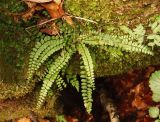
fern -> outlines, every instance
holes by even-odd
[[[58,75],[61,70],[67,63],[71,57],[74,52],[74,49],[70,48],[66,48],[66,50],[63,50],[60,56],[52,63],[50,68],[49,69],[48,73],[45,77],[43,81],[43,83],[40,93],[37,105],[37,108],[40,108],[42,105],[46,96],[48,91],[52,85],[55,81]]]
[[[153,73],[150,78],[149,83],[149,88],[150,86],[152,93],[153,91],[153,96],[152,97],[155,102],[160,102],[160,71],[157,71]]]
[[[64,81],[62,77],[59,75],[58,74],[56,81],[55,80],[57,87],[58,85],[58,90],[61,91],[65,88],[67,87],[67,85]]]
[[[37,104],[37,108],[40,108],[44,102],[48,92],[54,82],[57,84],[59,91],[63,90],[66,86],[66,85],[62,77],[66,77],[68,82],[74,87],[78,90],[77,91],[81,90],[82,95],[84,104],[85,107],[87,112],[90,113],[92,109],[92,93],[95,88],[94,74],[94,70],[93,61],[89,51],[89,46],[96,46],[104,51],[105,51],[110,54],[110,56],[109,60],[115,60],[115,58],[119,61],[122,55],[123,55],[122,51],[130,52],[141,53],[152,55],[153,55],[153,52],[146,46],[141,43],[141,41],[145,38],[143,38],[145,33],[144,28],[141,26],[137,26],[137,28],[133,30],[133,31],[128,28],[123,28],[129,34],[121,36],[120,35],[116,35],[106,34],[98,32],[93,31],[91,32],[79,35],[76,34],[71,36],[65,36],[65,40],[64,38],[49,37],[47,36],[37,43],[30,56],[28,74],[28,80],[30,80],[33,76],[35,71],[39,69],[39,68],[48,58],[48,57],[52,55],[57,51],[61,52],[61,55],[56,58],[55,61],[50,60],[50,64],[46,73],[42,80],[43,80],[42,89],[41,87],[39,98]],[[76,52],[80,54],[80,73],[79,73],[81,80],[81,85],[79,85],[79,81],[77,79],[77,74],[75,74],[71,71],[72,72],[67,72],[66,67],[67,69],[67,65],[69,65],[69,61],[74,52]]]
[[[67,77],[68,84],[69,83],[74,87],[75,87],[78,92],[79,92],[79,88],[80,90],[79,86],[80,88],[79,83],[79,82],[77,78],[77,75],[70,73],[71,74],[67,74],[66,78]]]
[[[151,29],[153,33],[148,35],[147,38],[149,41],[148,46],[151,46],[153,48],[155,46],[160,46],[160,19],[157,19],[154,23],[150,24]]]
[[[82,42],[89,45],[98,46],[110,46],[122,49],[123,50],[129,52],[133,52],[142,53],[146,54],[153,55],[153,53],[147,46],[140,44],[136,42],[133,42],[132,37],[128,36],[129,35],[119,36],[115,36],[107,34],[100,33],[94,32],[92,32],[91,35],[89,35],[88,39],[86,39]],[[83,35],[81,36],[85,36],[87,35]]]
[[[150,26],[152,31],[153,31],[154,34],[156,34],[160,32],[160,18],[157,18],[155,22],[149,25]]]
[[[145,34],[146,32],[142,24],[139,24],[136,28],[132,30],[129,28],[125,26],[120,26],[120,28],[123,32],[127,34],[131,37],[133,37],[131,38],[136,41],[133,42],[136,42],[140,44],[142,44],[144,41]]]
[[[81,81],[82,83],[81,87],[82,89],[82,94],[84,102],[84,105],[88,113],[90,113],[92,109],[92,91],[93,91],[95,87],[94,78],[94,73],[92,59],[89,52],[88,48],[83,44],[79,44],[77,48],[78,48],[78,51],[81,56],[83,63],[82,67],[81,65],[81,70],[80,75],[82,79]]]
[[[28,76],[28,80],[30,80],[32,78],[33,74],[41,65],[47,58],[55,52],[61,49],[65,46],[65,42],[66,43],[64,39],[55,40],[55,38],[47,37],[46,38],[41,40],[41,41],[36,44],[35,48],[33,48],[33,52],[32,50],[29,61]]]

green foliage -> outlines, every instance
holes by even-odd
[[[72,48],[67,48],[66,50],[62,50],[61,55],[57,58],[55,60],[51,65],[47,74],[43,80],[43,84],[40,92],[39,99],[37,104],[37,108],[40,108],[42,104],[43,103],[45,98],[47,95],[47,93],[50,88],[55,81],[58,75],[61,70],[67,63],[71,57],[74,51]]]
[[[62,77],[59,75],[58,74],[56,81],[55,80],[57,87],[58,85],[58,88],[61,92],[65,87],[66,89],[67,85],[64,81]]]
[[[155,22],[150,24],[150,27],[153,33],[148,35],[147,38],[149,40],[151,41],[147,44],[152,47],[156,46],[160,46],[160,18],[157,18]]]
[[[80,75],[81,79],[81,84],[82,92],[81,90],[82,94],[84,103],[84,105],[88,113],[90,113],[92,109],[92,91],[93,91],[95,87],[94,78],[94,71],[93,67],[92,58],[88,49],[84,44],[79,44],[78,47],[78,51],[81,56],[82,60],[82,61],[81,65],[82,63],[81,67],[80,65],[81,69]]]
[[[112,35],[98,32],[94,31],[89,31],[91,32],[87,33],[80,31],[80,34],[76,34],[72,32],[70,33],[73,35],[69,35],[67,32],[63,33],[63,37],[51,37],[47,36],[41,37],[42,35],[39,35],[41,38],[41,41],[36,44],[35,48],[32,50],[29,61],[28,76],[28,80],[32,79],[34,74],[40,67],[43,64],[49,59],[50,59],[54,60],[50,62],[48,66],[48,70],[42,79],[44,81],[43,82],[39,97],[37,104],[37,108],[40,108],[44,102],[48,92],[54,82],[57,84],[59,90],[63,90],[66,86],[65,82],[64,82],[63,78],[66,77],[69,83],[77,89],[77,91],[81,90],[82,95],[84,104],[85,107],[87,112],[90,113],[92,109],[92,93],[95,88],[95,81],[93,60],[91,55],[90,48],[91,47],[97,47],[99,51],[100,50],[104,50],[107,54],[108,52],[112,55],[113,50],[115,51],[114,56],[123,55],[119,52],[121,51],[139,53],[153,55],[153,52],[146,46],[141,43],[137,42],[136,42],[134,37],[129,35]],[[74,53],[79,54],[80,64],[80,70],[79,74],[81,79],[80,85],[79,86],[79,81],[77,79],[77,73],[70,71],[67,72],[67,67],[70,63],[69,61]],[[138,29],[134,31],[134,35],[138,35]],[[142,26],[139,27],[139,30],[143,30]]]
[[[120,26],[120,28],[124,33],[129,34],[129,36],[133,38],[135,40],[137,40],[135,41],[141,44],[145,41],[144,40],[145,34],[146,32],[143,26],[144,25],[139,24],[141,25],[138,25],[135,29],[131,30],[131,29],[125,26]]]
[[[160,122],[160,109],[157,107],[150,107],[148,111],[149,112],[149,116],[152,118],[156,119],[155,122]]]
[[[64,115],[57,115],[56,118],[56,122],[67,122],[67,120],[66,120]]]
[[[67,71],[67,75],[66,75],[68,83],[69,83],[74,87],[75,87],[78,92],[79,92],[80,87],[79,82],[77,78],[77,75],[72,73],[68,73]]]
[[[159,108],[157,107],[150,107],[149,110],[149,114],[151,118],[157,118],[159,116],[160,112]]]
[[[160,122],[160,119],[156,119],[158,120],[155,120],[155,122]]]
[[[153,93],[152,99],[156,102],[160,102],[160,71],[157,71],[153,73],[150,78],[149,82],[149,86],[151,89],[151,90]]]
[[[63,48],[64,47],[66,42],[65,41],[62,37],[62,39],[55,40],[57,39],[55,37],[51,37],[47,36],[43,39],[41,39],[41,41],[36,44],[35,48],[33,48],[33,50],[30,55],[28,74],[28,80],[30,80],[31,79],[34,72],[40,67],[42,63],[44,63],[45,60],[55,52]]]
[[[133,52],[142,53],[146,54],[153,55],[153,52],[146,46],[137,42],[133,42],[134,38],[130,37],[132,36],[127,35],[119,36],[106,34],[94,32],[87,36],[90,36],[85,40],[84,41],[85,44],[100,46],[110,46],[115,48],[119,48],[124,51],[129,52]],[[84,36],[86,38],[87,35],[81,35]]]

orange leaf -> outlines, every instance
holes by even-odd
[[[22,118],[17,121],[18,122],[31,122],[31,120],[27,118]]]
[[[137,108],[139,110],[143,110],[147,109],[148,106],[145,102],[140,96],[136,96],[136,97],[132,103],[132,106]]]
[[[49,2],[51,3],[45,3],[40,5],[42,6],[46,9],[52,18],[61,18],[64,14],[65,16],[65,13],[61,6],[53,2]]]
[[[74,27],[74,25],[73,21],[70,16],[65,16],[67,15],[63,16],[63,19],[66,20],[67,23],[73,27]]]
[[[42,3],[51,2],[53,0],[23,0],[26,1],[38,3]]]

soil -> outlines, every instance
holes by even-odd
[[[159,106],[160,104],[154,103],[152,100],[152,92],[150,91],[149,84],[149,78],[152,73],[156,70],[160,69],[160,66],[149,66],[148,68],[141,70],[133,70],[121,75],[115,76],[114,77],[100,78],[96,79],[96,91],[95,89],[94,94],[93,98],[94,98],[92,114],[90,115],[87,114],[83,106],[83,102],[80,93],[76,92],[76,90],[72,88],[68,88],[64,90],[60,99],[64,106],[64,111],[65,117],[67,120],[67,122],[110,122],[110,120],[108,114],[103,107],[100,101],[100,89],[104,89],[108,92],[108,96],[113,100],[117,108],[117,114],[119,115],[120,119],[121,122],[154,122],[154,120],[149,117],[148,112],[148,108],[151,106],[157,105]],[[50,122],[56,121],[52,118],[49,118],[45,121]]]

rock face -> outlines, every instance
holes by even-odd
[[[31,39],[28,33],[24,29],[24,23],[14,23],[10,16],[4,11],[0,13],[0,57],[0,121],[7,120],[20,117],[29,115],[30,111],[35,111],[42,117],[48,115],[55,116],[56,111],[54,103],[58,96],[59,95],[53,95],[52,97],[48,97],[45,106],[40,110],[35,110],[35,105],[37,98],[39,90],[39,83],[34,80],[29,82],[25,81],[28,61],[28,55],[31,49],[34,45],[33,39]],[[159,0],[136,0],[132,1],[126,0],[65,0],[64,5],[66,11],[71,14],[77,16],[92,20],[98,22],[97,28],[103,32],[107,32],[109,27],[121,25],[126,25],[131,27],[135,27],[136,25],[141,23],[145,25],[149,22],[149,17],[156,15],[160,9],[160,5]],[[102,53],[92,48],[92,55],[95,60],[95,71],[96,77],[100,77],[104,76],[115,75],[122,73],[134,68],[141,68],[153,64],[159,64],[160,60],[156,54],[154,57],[150,56],[125,53],[119,57],[114,59],[110,57],[110,55]],[[12,11],[18,10],[23,11],[24,9],[21,4],[13,4],[18,2],[18,0],[2,0],[2,8],[6,8]],[[76,63],[71,66],[71,70],[75,67]],[[32,24],[31,23],[27,23],[27,26]],[[1,6],[0,9],[1,12]]]

